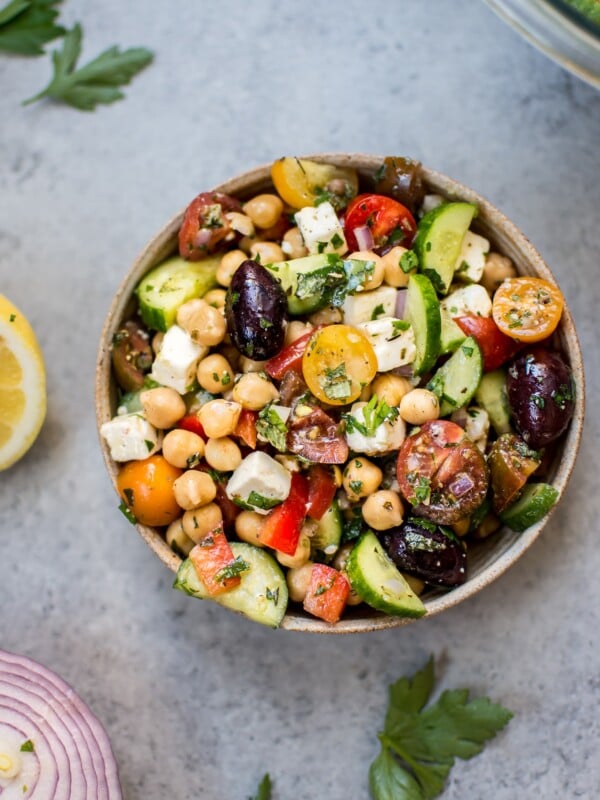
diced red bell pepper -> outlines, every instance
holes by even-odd
[[[314,333],[325,326],[321,325],[316,327],[311,331],[301,336],[282,350],[275,356],[268,360],[265,366],[265,371],[273,378],[277,380],[281,380],[286,372],[292,370],[300,373],[302,369],[302,359],[308,343]]]
[[[292,473],[290,493],[284,502],[269,512],[262,527],[259,538],[262,544],[289,555],[294,555],[298,544],[301,528],[306,516],[306,508],[308,500],[308,480],[299,473]]]
[[[308,516],[317,521],[321,519],[331,505],[336,492],[336,485],[331,471],[325,467],[317,464],[311,466],[308,473],[309,491],[307,509]]]
[[[493,318],[473,315],[466,315],[453,319],[467,336],[472,336],[476,341],[481,351],[483,359],[483,368],[484,372],[495,370],[507,361],[525,345],[505,335],[498,327]]]
[[[200,436],[205,442],[208,438],[198,418],[195,414],[188,414],[178,421],[177,427],[184,430],[194,433]]]
[[[203,537],[201,541],[193,547],[189,555],[198,576],[209,594],[213,596],[223,593],[239,585],[241,580],[239,574],[228,577],[228,569],[235,562],[235,558],[221,526],[218,526]]]
[[[333,568],[323,564],[314,564],[312,571],[308,590],[304,600],[303,607],[308,613],[333,624],[339,620],[345,608],[351,587],[345,575]]]
[[[242,440],[246,445],[252,449],[256,449],[257,439],[256,423],[258,416],[258,412],[247,409],[242,409],[237,425],[233,433],[234,436]]]

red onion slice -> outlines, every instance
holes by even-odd
[[[396,301],[395,314],[396,318],[400,319],[404,319],[406,303],[407,293],[407,289],[398,289],[396,297]]]
[[[102,800],[122,800],[116,764],[106,732],[91,711],[67,684],[55,674],[33,661],[0,650],[0,754],[6,752],[21,768],[15,777],[0,778],[0,800]],[[30,739],[34,750],[22,752],[19,747]]]
[[[463,472],[458,474],[451,484],[448,487],[451,493],[457,498],[461,497],[474,487],[474,482],[470,475]]]
[[[366,251],[372,249],[374,242],[371,230],[367,225],[355,227],[352,231],[356,239],[359,251]]]

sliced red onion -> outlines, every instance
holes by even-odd
[[[399,289],[397,292],[396,299],[395,316],[399,319],[404,319],[406,303],[407,295],[407,289]]]
[[[353,233],[356,239],[359,251],[366,251],[372,249],[374,242],[371,230],[368,226],[364,225],[363,226],[359,226],[353,229]]]
[[[116,764],[106,732],[88,707],[62,679],[36,662],[0,650],[0,756],[4,753],[20,768],[15,776],[0,778],[0,800],[113,800],[122,800]],[[33,750],[21,750],[22,745],[31,741]]]
[[[455,423],[464,429],[467,426],[468,416],[466,407],[461,407],[453,412],[451,416],[451,421]]]
[[[458,498],[470,491],[474,486],[474,481],[469,474],[462,472],[456,478],[448,487],[451,493]]]
[[[393,369],[391,372],[396,375],[407,378],[412,380],[414,376],[413,365],[412,363],[410,364],[406,364]]]

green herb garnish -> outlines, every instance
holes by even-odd
[[[349,413],[342,414],[342,419],[344,419],[346,424],[346,428],[349,432],[356,431],[367,437],[374,436],[380,425],[387,421],[391,423],[397,419],[400,411],[394,407],[390,407],[384,399],[379,400],[377,395],[373,395],[367,404],[360,409],[364,421],[362,422],[355,416]]]
[[[285,452],[286,448],[286,442],[288,430],[287,425],[270,403],[260,411],[256,423],[256,428],[258,436],[272,444],[279,452]]]
[[[0,10],[0,50],[16,54],[30,56],[42,55],[44,51],[44,45],[65,33],[65,28],[54,23],[59,13],[55,8],[62,0],[13,0]]]
[[[23,752],[34,752],[35,748],[33,742],[29,739],[28,738],[20,747],[20,751]]]
[[[379,318],[380,317],[385,316],[385,309],[383,304],[378,304],[373,310],[371,316],[371,320],[375,320]]]
[[[216,573],[214,577],[217,582],[224,583],[226,580],[237,577],[250,569],[250,566],[240,555]]]
[[[252,797],[247,800],[271,800],[272,783],[269,774],[265,773],[258,787],[257,794],[253,797]]]
[[[123,501],[122,501],[118,507],[121,512],[127,519],[131,524],[136,524],[137,520],[133,513]]]

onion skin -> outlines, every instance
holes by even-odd
[[[32,750],[19,753],[23,763],[22,771],[9,781],[3,780],[0,784],[1,800],[12,800],[16,798],[36,800],[122,800],[116,764],[107,735],[100,723],[81,699],[62,679],[41,665],[29,659],[0,650],[0,744],[10,739],[13,745],[17,736],[22,744],[29,739],[32,743]]]

